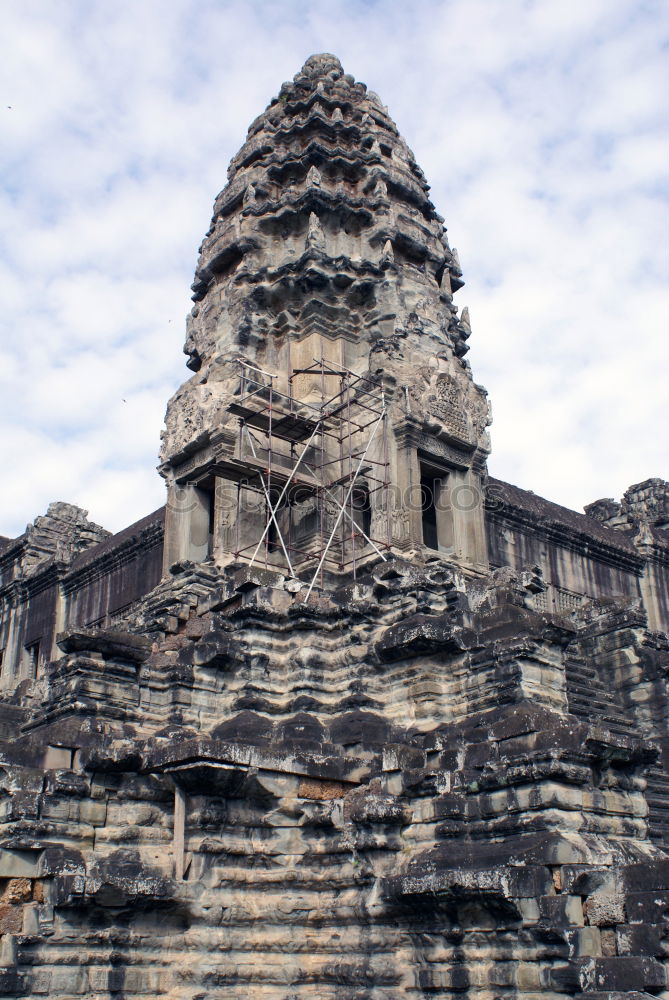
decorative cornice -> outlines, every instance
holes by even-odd
[[[557,522],[539,518],[531,512],[507,503],[498,498],[493,501],[495,506],[486,497],[486,520],[495,523],[508,525],[525,533],[539,534],[550,542],[556,543],[581,555],[586,555],[639,576],[643,573],[644,557],[640,554],[636,556],[630,552],[628,546],[617,547],[613,541],[607,543],[583,531],[579,531]]]
[[[120,542],[118,547],[105,552],[96,558],[94,554],[91,555],[91,562],[68,572],[62,577],[62,586],[64,594],[69,595],[90,583],[107,575],[113,570],[130,563],[136,559],[138,555],[161,544],[164,536],[164,525],[163,521],[157,521]]]

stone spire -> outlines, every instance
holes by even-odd
[[[437,300],[445,270],[453,292],[463,284],[459,265],[448,244],[442,222],[428,197],[429,188],[412,154],[378,97],[343,71],[334,55],[314,55],[249,128],[247,140],[230,165],[227,186],[216,199],[211,225],[202,245],[193,287],[195,301],[186,346],[191,369],[198,371],[227,347],[244,346],[244,337],[261,329],[263,339],[282,334],[281,314],[270,292],[268,301],[257,289],[258,280],[291,290],[284,304],[299,318],[300,306],[314,295],[313,280],[295,302],[296,276],[314,262],[304,257],[304,241],[313,213],[321,220],[326,237],[319,266],[321,299],[332,299],[349,314],[345,326],[374,343],[382,334],[383,296],[378,288],[359,302],[361,285],[379,284],[386,276],[381,267],[387,242],[391,241],[398,267],[408,276],[421,269],[426,273],[419,292]],[[467,331],[463,329],[450,302],[439,302],[436,307],[441,315],[425,322],[425,332],[437,346],[449,347],[458,358],[465,354]],[[408,294],[402,312],[410,312],[413,302]],[[259,352],[269,356],[274,352],[265,344]],[[258,308],[249,310],[249,297]],[[339,326],[333,315],[330,326]]]
[[[193,287],[194,306],[189,318],[185,351],[195,376],[181,388],[169,404],[162,448],[163,471],[168,480],[185,456],[236,425],[226,412],[235,389],[231,360],[242,356],[287,382],[291,372],[320,358],[377,379],[384,386],[392,411],[394,435],[400,446],[429,453],[450,467],[484,473],[489,413],[485,392],[473,383],[468,364],[463,361],[471,328],[466,316],[460,319],[452,296],[463,284],[459,263],[447,240],[443,222],[430,201],[426,179],[379,97],[344,71],[335,55],[313,55],[249,128],[246,141],[229,166],[227,185],[216,199],[211,224],[200,249]],[[404,491],[416,483],[396,483]]]

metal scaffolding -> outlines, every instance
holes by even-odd
[[[294,369],[288,381],[288,393],[278,390],[278,376],[263,370],[245,359],[237,359],[240,386],[228,410],[240,420],[235,457],[215,463],[214,475],[237,485],[235,556],[310,579],[306,600],[327,566],[339,572],[350,571],[355,579],[359,559],[373,550],[384,561],[391,542],[388,514],[389,462],[387,409],[383,390],[370,378],[320,358],[306,368]],[[258,519],[258,535],[250,542],[241,533],[248,525],[243,513],[245,490],[260,495],[264,515]],[[318,387],[321,403],[305,402],[295,396],[295,380],[301,378]],[[372,512],[385,525],[385,538],[372,537]]]

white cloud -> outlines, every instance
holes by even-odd
[[[669,246],[667,79],[668,8],[662,0],[457,0],[404,4],[392,0],[270,3],[238,0],[115,0],[25,0],[2,11],[6,44],[0,73],[2,142],[0,200],[0,409],[1,445],[0,533],[16,534],[54,498],[81,503],[98,522],[117,530],[162,503],[163,486],[154,469],[165,402],[187,373],[180,352],[197,247],[208,225],[213,198],[224,185],[228,161],[243,141],[248,125],[313,51],[334,51],[352,73],[382,96],[433,186],[433,198],[461,255],[468,285],[457,297],[472,310],[471,355],[475,377],[490,390],[494,411],[492,473],[577,508],[601,495],[620,495],[632,481],[669,472],[665,447]]]

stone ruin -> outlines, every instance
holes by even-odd
[[[669,756],[668,651],[669,484],[655,478],[630,488],[621,503],[600,499],[580,515],[487,475],[489,403],[465,359],[471,320],[453,301],[463,277],[421,170],[378,97],[345,73],[334,55],[312,56],[252,125],[229,171],[200,251],[185,349],[192,374],[168,404],[159,469],[167,484],[167,505],[113,537],[69,504],[54,504],[17,539],[0,539],[0,775],[0,997],[211,1000],[389,1000],[426,997],[475,1000],[669,998]]]

